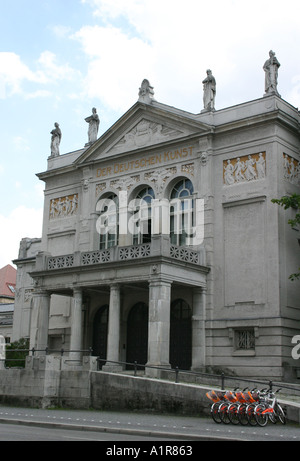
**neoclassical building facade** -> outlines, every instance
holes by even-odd
[[[156,367],[214,371],[221,369],[244,376],[280,379],[296,375],[297,362],[291,356],[291,338],[299,332],[300,309],[298,284],[287,277],[298,268],[299,248],[297,233],[287,223],[289,215],[270,200],[300,191],[299,111],[274,92],[261,98],[221,110],[210,109],[194,114],[157,102],[149,82],[143,81],[138,101],[104,134],[78,151],[49,156],[47,170],[37,175],[45,184],[43,232],[40,240],[23,240],[17,261],[18,270],[13,339],[28,337],[37,354],[44,354],[46,346],[53,355],[63,349],[69,354],[70,364],[80,364],[84,350],[93,349],[93,355],[100,357],[105,370],[129,368],[133,362],[146,366],[146,374],[157,376]]]

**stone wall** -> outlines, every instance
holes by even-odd
[[[141,411],[162,412],[199,416],[209,414],[210,405],[205,393],[215,386],[182,383],[178,383],[146,377],[96,371],[96,357],[85,357],[81,367],[71,366],[64,358],[49,356],[41,357],[27,357],[26,369],[0,369],[0,403],[32,407],[48,408],[58,406],[65,408],[126,411]],[[300,419],[300,405],[285,402],[288,418],[299,423]]]

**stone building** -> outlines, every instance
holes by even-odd
[[[12,335],[13,325],[14,304],[16,283],[16,276],[17,272],[15,268],[9,264],[0,269],[0,335],[4,337],[6,343],[9,343]]]
[[[156,377],[158,367],[213,371],[223,369],[241,376],[281,379],[296,375],[297,362],[291,356],[291,338],[299,332],[299,285],[287,278],[299,265],[298,233],[287,224],[288,214],[270,200],[299,191],[300,178],[299,149],[299,111],[273,91],[258,99],[220,110],[210,107],[195,115],[158,102],[148,81],[144,80],[136,103],[104,134],[78,151],[49,157],[47,170],[37,175],[45,184],[43,231],[41,240],[22,240],[19,258],[13,262],[18,266],[17,290],[13,338],[30,337],[30,345],[41,355],[47,346],[54,354],[62,348],[68,352],[70,363],[79,364],[84,350],[92,348],[93,354],[104,359],[104,369],[112,370],[124,367],[116,362],[147,364],[146,373]]]

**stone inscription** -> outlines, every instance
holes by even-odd
[[[231,185],[237,183],[245,182],[253,180],[264,179],[266,175],[266,152],[261,152],[259,153],[253,154],[235,158],[226,160],[223,161],[223,179],[225,185]]]
[[[49,214],[50,219],[54,219],[66,217],[71,216],[77,213],[78,205],[78,194],[68,195],[70,196],[61,197],[56,199],[52,199],[50,203],[50,216]]]
[[[194,146],[178,149],[171,151],[165,151],[162,153],[150,155],[149,156],[134,160],[125,162],[115,163],[113,165],[103,168],[98,168],[96,171],[96,178],[102,178],[116,174],[130,172],[149,167],[158,165],[164,163],[173,162],[182,159],[186,159],[192,157],[193,153]]]

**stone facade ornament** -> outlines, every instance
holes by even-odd
[[[146,79],[144,79],[139,90],[139,101],[141,102],[148,103],[148,104],[152,102],[153,101],[154,91],[153,87],[151,86],[149,81]]]
[[[260,152],[262,153],[248,155],[248,156],[239,157],[235,159],[229,159],[223,162],[224,174],[224,185],[232,185],[236,183],[247,182],[253,180],[264,179],[266,174],[266,165],[265,152]]]
[[[51,153],[51,157],[56,157],[60,155],[59,148],[61,140],[62,135],[61,131],[57,122],[55,122],[54,126],[56,127],[49,133],[52,135],[51,140],[51,147],[50,145]]]
[[[284,179],[295,185],[300,185],[300,162],[299,162],[286,154],[283,155],[284,159]]]
[[[142,119],[134,128],[124,135],[118,143],[114,145],[114,152],[128,150],[143,147],[147,145],[156,143],[163,142],[173,137],[178,136],[182,133],[166,126],[144,119]]]
[[[202,81],[203,85],[203,97],[204,111],[211,111],[215,110],[215,106],[216,86],[216,81],[210,69],[209,69],[205,72],[207,72],[207,77]]]
[[[94,143],[97,139],[97,138],[100,122],[99,116],[98,116],[96,108],[92,108],[92,115],[84,119],[89,124],[88,135],[88,143],[85,145],[88,146]]]
[[[278,70],[280,66],[280,64],[275,56],[275,51],[274,53],[271,49],[269,53],[269,58],[265,63],[263,67],[263,69],[265,72],[265,96],[267,96],[271,94],[275,94],[279,96],[280,96],[277,90],[278,76]]]
[[[74,195],[70,195],[65,197],[63,197],[56,199],[52,199],[50,203],[50,219],[54,219],[61,218],[74,215],[77,211],[78,207],[78,196],[79,195],[75,194]]]

